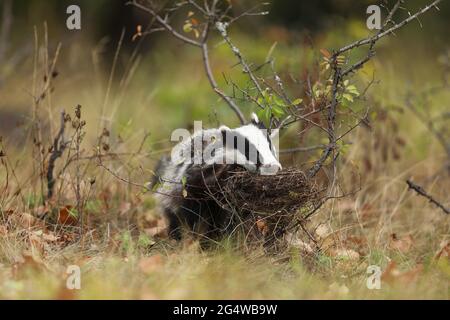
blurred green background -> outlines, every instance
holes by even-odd
[[[35,36],[35,29],[39,46],[38,77],[43,77],[44,50],[48,41],[49,56],[53,57],[60,42],[61,48],[56,67],[60,76],[54,81],[51,105],[47,109],[55,113],[62,108],[70,110],[77,104],[83,105],[90,132],[98,132],[99,122],[104,121],[121,138],[132,138],[138,131],[147,130],[152,132],[152,142],[166,139],[174,127],[190,127],[193,120],[202,119],[208,127],[219,123],[238,124],[232,112],[212,91],[204,74],[200,52],[174,39],[166,33],[157,33],[138,41],[131,41],[138,25],[147,26],[150,17],[120,0],[73,1],[65,0],[13,0],[12,5],[12,27],[7,39],[4,57],[0,64],[0,126],[0,134],[8,133],[12,140],[22,135],[23,129],[16,124],[25,123],[30,114]],[[370,34],[366,27],[366,7],[374,1],[331,0],[311,1],[274,0],[266,9],[269,15],[243,18],[230,28],[231,37],[249,60],[261,64],[272,47],[277,68],[284,79],[295,78],[305,80],[307,75],[316,71],[315,61],[320,60],[320,48],[332,50]],[[450,6],[444,2],[440,6],[440,12],[430,12],[378,44],[376,57],[360,74],[356,81],[361,90],[373,74],[384,83],[374,87],[371,92],[378,102],[387,105],[413,88],[423,87],[440,79],[442,66],[438,57],[446,56],[450,37]],[[234,67],[236,60],[216,35],[211,40],[211,55],[214,72],[223,89],[230,91],[221,75],[225,74],[238,83],[245,84],[245,76]],[[78,4],[82,11],[82,31],[68,31],[65,25],[67,5]],[[262,1],[232,1],[236,14],[263,2]],[[407,1],[408,10],[413,12],[430,1],[421,0]],[[302,97],[306,93],[303,85],[289,87],[293,96]],[[122,30],[125,33],[113,74],[111,70]],[[174,18],[173,25],[181,30],[185,15],[182,11]],[[253,108],[243,102],[242,109],[248,115]],[[311,134],[309,144],[321,142]],[[5,0],[0,0],[0,10],[4,10]],[[407,16],[407,11],[402,11],[398,18]],[[388,1],[387,6],[392,6],[395,1]]]

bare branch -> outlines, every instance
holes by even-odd
[[[327,145],[318,145],[314,146],[306,147],[301,147],[285,149],[279,151],[280,154],[287,154],[303,152],[307,152],[324,149],[327,148]]]
[[[436,200],[431,196],[420,186],[414,183],[410,180],[407,180],[406,183],[407,183],[409,188],[413,190],[421,196],[425,197],[426,198],[432,203],[441,209],[447,214],[450,214],[450,209],[446,208],[446,207]]]
[[[62,111],[61,114],[60,124],[60,128],[58,133],[54,140],[48,165],[46,179],[47,177],[47,198],[48,200],[52,198],[54,189],[55,181],[54,174],[55,164],[56,160],[62,156],[65,149],[66,149],[67,145],[64,139],[64,135],[66,123],[66,116],[65,111]]]
[[[348,45],[340,49],[333,54],[336,56],[341,55],[341,54],[351,50],[357,47],[363,46],[377,41],[387,35],[391,34],[396,30],[404,26],[413,20],[417,18],[428,11],[433,7],[439,10],[437,6],[442,0],[435,0],[430,4],[421,9],[413,15],[411,15],[407,18],[401,22],[386,30],[380,33],[377,33],[375,36],[359,40]],[[392,14],[398,9],[399,4],[398,1],[393,10],[391,10]],[[391,14],[386,21],[392,21],[392,18]]]
[[[320,157],[308,172],[308,176],[311,178],[317,174],[325,162],[334,152],[337,140],[335,130],[336,115],[337,107],[339,103],[338,98],[338,92],[340,84],[344,77],[361,68],[374,56],[374,47],[377,41],[383,37],[392,33],[431,9],[434,7],[438,9],[437,5],[442,1],[440,0],[436,0],[431,3],[414,14],[405,19],[401,22],[386,30],[383,29],[392,21],[392,19],[395,13],[400,7],[402,0],[399,0],[390,11],[383,25],[383,28],[374,36],[354,42],[334,52],[330,60],[333,71],[332,79],[333,79],[331,106],[329,110],[327,119],[329,144]],[[346,52],[365,45],[370,45],[367,56],[343,71],[338,65],[337,61],[339,56]],[[333,168],[335,174],[336,166],[335,161],[338,155],[334,155],[333,158]],[[344,135],[348,134],[350,132],[346,132]],[[354,126],[351,130],[355,128]]]
[[[260,84],[251,70],[251,69],[238,48],[232,43],[227,31],[228,24],[226,23],[221,22],[217,22],[216,25],[217,30],[219,31],[225,41],[229,46],[232,51],[237,58],[239,62],[242,66],[243,68],[243,72],[247,74],[257,89],[259,95],[263,97],[263,91],[260,85]]]
[[[202,52],[203,62],[205,69],[206,74],[212,88],[230,107],[235,113],[239,119],[242,124],[246,123],[245,117],[240,109],[231,98],[226,95],[223,91],[219,89],[217,82],[215,79],[211,68],[209,56],[209,51],[208,47],[207,40],[209,33],[210,26],[208,22],[203,35],[203,41],[201,46]]]
[[[168,31],[175,37],[184,42],[197,47],[201,47],[202,44],[199,42],[191,39],[183,35],[178,32],[164,19],[151,8],[140,4],[135,0],[129,2],[127,2],[126,5],[131,5],[136,7],[148,13],[153,16],[156,20],[157,24],[158,23]]]
[[[242,124],[246,123],[245,117],[240,109],[235,102],[220,89],[217,82],[214,77],[210,63],[208,41],[211,25],[214,21],[215,8],[218,1],[214,1],[210,9],[206,3],[204,9],[196,2],[192,0],[189,3],[204,14],[208,19],[203,31],[201,42],[193,40],[177,32],[167,21],[167,19],[162,18],[156,11],[149,7],[139,4],[134,0],[126,4],[132,5],[150,14],[156,21],[160,25],[166,30],[170,32],[173,36],[188,44],[198,47],[202,50],[202,57],[206,75],[214,92],[222,98],[229,106],[237,116]]]

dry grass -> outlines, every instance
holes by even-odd
[[[313,243],[301,228],[284,235],[289,245],[270,255],[260,246],[246,247],[239,237],[224,240],[207,250],[201,250],[197,241],[192,240],[176,243],[164,238],[164,224],[155,208],[151,194],[141,192],[139,185],[150,179],[155,160],[170,147],[165,138],[172,128],[193,117],[207,117],[204,110],[174,108],[169,116],[164,108],[174,99],[181,100],[199,88],[208,90],[207,82],[194,78],[196,63],[175,64],[178,78],[164,81],[151,92],[142,83],[148,74],[138,73],[135,83],[128,71],[118,86],[110,90],[104,87],[109,75],[95,74],[99,82],[85,84],[93,73],[60,63],[61,77],[51,80],[55,88],[38,107],[38,116],[42,125],[42,149],[32,140],[32,121],[17,129],[2,133],[0,179],[0,298],[123,299],[243,298],[254,299],[341,299],[398,298],[449,299],[450,262],[448,256],[450,227],[447,215],[408,189],[405,180],[411,177],[422,183],[431,194],[448,206],[449,174],[442,170],[445,154],[423,124],[407,111],[400,112],[404,80],[401,75],[389,73],[390,65],[376,65],[384,82],[375,88],[369,101],[375,105],[371,130],[364,128],[352,133],[340,157],[340,171],[335,196],[345,193],[347,198],[328,200],[311,222],[305,225],[317,243]],[[281,200],[289,213],[305,206],[304,197],[296,191],[305,191],[303,176],[297,171],[285,188],[290,189],[287,202],[279,197],[275,176],[268,187],[243,173],[234,177],[225,184],[227,199],[240,209],[258,211],[262,215],[278,207]],[[59,124],[56,106],[78,105],[83,105],[81,118],[86,121],[79,153],[75,144],[68,146],[70,154],[57,160],[57,172],[70,163],[57,178],[54,198],[44,206],[42,200],[45,189],[41,184],[43,162],[40,156],[49,157],[48,147],[59,129],[49,127],[49,118],[56,128]],[[30,59],[0,92],[1,112],[10,114],[17,105],[22,114],[29,115],[29,96],[16,88],[28,87],[30,92],[39,92],[47,86],[37,78],[35,88],[28,80],[33,64]],[[66,269],[70,264],[82,267],[82,289],[77,292],[65,289]],[[366,286],[368,265],[378,265],[383,271],[381,290],[368,290]],[[450,102],[448,92],[432,98],[428,106],[439,111]],[[309,161],[316,154],[284,156],[282,162],[296,165]],[[193,97],[190,105],[213,105],[216,97]],[[42,76],[52,63],[44,64],[44,54],[37,62],[36,74]],[[77,126],[67,122],[67,137],[76,136]],[[255,192],[250,194],[233,192],[236,185],[242,190],[250,184]],[[154,134],[147,140],[143,131],[135,128],[147,128]],[[260,223],[255,230],[264,234],[266,225]],[[158,130],[164,120],[168,127],[164,132]],[[102,108],[107,91],[110,104]],[[176,71],[159,74],[161,80]],[[61,59],[70,60],[63,49]],[[321,183],[329,182],[324,173]],[[100,153],[103,167],[98,165]],[[77,207],[81,200],[82,213]],[[73,56],[77,48],[70,48]]]

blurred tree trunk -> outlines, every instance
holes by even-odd
[[[12,0],[4,0],[3,3],[2,13],[2,18],[0,34],[0,66],[4,61],[5,57],[7,49],[8,49],[13,18],[12,11]]]

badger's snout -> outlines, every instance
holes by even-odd
[[[261,167],[259,169],[261,175],[273,175],[277,174],[279,170],[282,170],[282,168],[281,164],[277,163],[269,163],[271,164],[267,164],[261,165]]]

